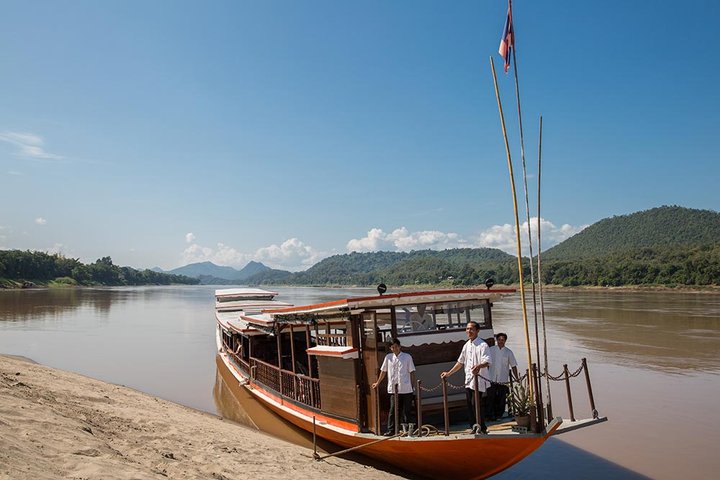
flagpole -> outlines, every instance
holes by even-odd
[[[530,260],[530,271],[532,290],[533,309],[536,346],[536,356],[538,368],[540,368],[540,351],[538,325],[537,304],[534,269],[533,264],[533,247],[529,203],[524,143],[524,136],[519,88],[519,83],[516,56],[516,38],[514,24],[512,30],[512,51],[516,98],[520,140],[521,148],[521,158],[523,177],[526,217],[528,228],[528,241]],[[542,402],[542,389],[541,382],[538,382],[538,403]],[[544,413],[541,407],[539,414],[540,423],[544,425]],[[509,8],[511,8],[511,3],[509,0]],[[538,216],[538,223],[541,221]]]
[[[525,333],[528,367],[528,391],[530,398],[534,398],[534,376],[532,366],[532,357],[531,353],[527,312],[524,289],[521,246],[518,207],[513,168],[506,127],[493,58],[490,56],[490,61],[494,84],[496,98],[498,105],[509,171],[514,210],[517,250],[518,273],[521,302]],[[536,410],[534,402],[531,406],[530,419],[535,418]]]

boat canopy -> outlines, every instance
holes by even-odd
[[[276,309],[267,309],[262,312],[271,315],[276,323],[283,323],[310,322],[321,317],[343,316],[349,313],[359,313],[365,310],[373,310],[408,305],[422,305],[452,302],[494,301],[504,296],[516,293],[514,289],[495,290],[485,289],[449,289],[444,290],[420,291],[362,297],[354,297],[323,303]]]

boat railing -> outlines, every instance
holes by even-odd
[[[324,346],[348,346],[347,334],[345,333],[317,333],[317,344]]]
[[[250,363],[243,359],[239,354],[229,351],[230,356],[237,362],[239,366],[247,372],[251,371],[250,370]]]
[[[243,359],[239,352],[234,351],[225,338],[222,338],[222,342],[225,352],[242,368],[247,372],[250,372],[250,366],[249,362]]]
[[[282,396],[303,404],[314,409],[320,409],[321,404],[319,379],[309,377],[305,375],[282,369],[276,366],[255,358],[251,356],[250,361],[251,370],[253,373],[253,381],[257,382],[277,392]]]
[[[281,392],[280,371],[278,367],[255,358],[251,356],[250,363],[254,372],[253,381],[259,382],[265,386],[274,390],[279,393]]]
[[[313,408],[320,409],[320,393],[319,380],[301,374],[297,374],[291,371],[281,370],[281,385],[282,389],[280,393],[284,396]]]
[[[579,376],[583,373],[593,420],[597,420],[599,416],[595,402],[586,358],[581,358],[581,364],[574,372],[570,372],[567,364],[563,365],[563,372],[556,376],[545,373],[538,375],[535,364],[531,364],[534,372],[533,379],[535,387],[536,399],[530,399],[530,403],[535,402],[535,409],[539,416],[531,420],[534,426],[533,430],[538,432],[553,419],[551,403],[545,404],[539,397],[539,389],[540,379],[547,376],[549,380],[564,383],[566,388],[567,402],[571,421],[576,421],[570,384],[570,379]],[[423,414],[426,406],[423,402],[422,392],[434,392],[441,389],[442,393],[442,406],[444,425],[444,435],[450,435],[450,418],[449,413],[450,407],[449,390],[464,390],[466,386],[453,384],[446,378],[442,378],[438,384],[430,388],[423,386],[422,381],[417,379],[415,387],[418,426],[423,426]],[[517,392],[513,385],[519,382],[527,382],[530,377],[527,371],[519,378],[514,378],[511,374],[509,382],[500,384],[492,381],[484,376],[476,374],[475,382],[484,381],[490,384],[505,385],[514,398]],[[480,414],[479,410],[481,403],[476,400],[476,419]],[[376,390],[376,411],[379,412],[379,396]],[[379,433],[379,417],[376,421],[377,426],[376,433]],[[508,405],[511,415],[513,401]]]

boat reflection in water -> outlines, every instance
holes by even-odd
[[[308,448],[314,448],[311,434],[285,421],[270,411],[254,398],[247,389],[239,385],[237,381],[222,365],[222,358],[217,354],[216,359],[217,368],[215,385],[213,391],[214,402],[218,412],[225,418],[255,430],[260,431],[282,440]]]

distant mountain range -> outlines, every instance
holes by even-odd
[[[692,209],[675,206],[664,206],[640,212],[603,219],[570,238],[542,253],[542,270],[544,283],[567,285],[640,285],[648,284],[679,285],[720,285],[720,212]],[[509,284],[518,282],[516,257],[496,249],[486,248],[390,252],[352,253],[328,257],[305,271],[295,272],[272,269],[258,262],[251,262],[241,270],[217,266],[210,262],[197,263],[166,272],[199,278],[202,284],[297,285],[375,285],[382,282],[392,286],[411,285],[480,285],[491,276],[497,283]],[[529,259],[524,260],[524,278],[529,279]]]
[[[190,264],[167,271],[158,268],[152,269],[155,271],[190,277],[199,279],[201,284],[237,284],[246,283],[249,278],[257,274],[274,270],[259,262],[251,261],[240,270],[226,266],[220,266],[208,261]]]

